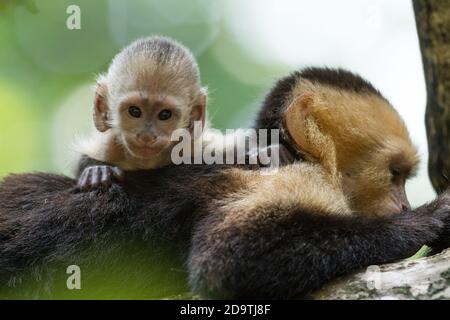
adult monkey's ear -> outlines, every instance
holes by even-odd
[[[94,103],[93,118],[95,126],[99,132],[104,132],[111,128],[110,122],[110,111],[107,102],[106,98],[107,94],[107,88],[105,84],[99,81],[97,84],[95,95]]]
[[[206,120],[206,116],[207,94],[207,89],[205,88],[201,88],[199,96],[196,103],[193,107],[191,111],[190,118],[191,122],[191,126],[192,130],[193,128],[194,121],[201,121],[202,123],[202,128],[204,128]]]
[[[314,99],[312,94],[306,93],[294,98],[294,99],[285,111],[284,118],[285,126],[291,138],[299,150],[306,154],[311,156],[316,159],[320,158],[320,151],[314,141],[319,138],[317,135],[319,134],[316,122],[312,114],[314,103]]]

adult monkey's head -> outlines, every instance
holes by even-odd
[[[417,150],[412,144],[406,127],[399,115],[384,97],[368,82],[355,74],[342,70],[312,68],[296,72],[278,82],[267,96],[256,123],[257,128],[280,128],[282,133],[280,142],[299,152],[306,161],[315,162],[322,165],[331,178],[341,187],[349,202],[350,208],[357,212],[371,214],[388,214],[406,212],[410,207],[405,191],[405,183],[415,172],[418,162]]]

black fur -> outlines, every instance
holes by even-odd
[[[432,203],[405,214],[381,218],[369,218],[356,215],[346,217],[330,212],[314,212],[307,205],[288,206],[278,203],[266,203],[230,212],[229,205],[237,200],[232,196],[243,188],[242,184],[229,174],[226,166],[186,165],[147,171],[129,172],[123,184],[86,192],[76,191],[76,180],[51,174],[29,174],[8,176],[0,185],[0,288],[20,288],[27,278],[38,292],[51,292],[62,283],[52,279],[61,266],[82,263],[88,275],[101,267],[124,264],[134,266],[121,274],[126,285],[148,289],[156,284],[154,277],[147,268],[147,263],[160,264],[166,255],[158,254],[164,250],[172,253],[176,261],[165,273],[172,274],[173,270],[189,271],[189,283],[194,291],[212,297],[239,298],[294,298],[304,296],[333,278],[369,265],[388,262],[409,256],[426,243],[448,245],[450,240],[450,197],[446,193]],[[280,122],[276,116],[298,73],[279,82],[269,95],[261,113],[258,127],[271,128]],[[371,90],[366,84],[348,80],[352,77],[338,72],[329,79],[340,74],[345,85],[357,90]],[[321,72],[311,72],[322,81],[328,81]],[[261,190],[244,190],[249,197]],[[6,292],[6,297],[14,296],[15,289]],[[105,274],[105,278],[114,282],[114,277]],[[275,192],[290,192],[281,188]],[[133,258],[138,264],[130,264]],[[188,264],[183,268],[182,261]]]
[[[328,281],[349,272],[369,265],[386,263],[405,258],[413,254],[425,243],[430,243],[436,237],[450,211],[448,199],[445,206],[440,207],[439,202],[420,208],[417,211],[391,217],[380,218],[327,216],[324,212],[315,212],[302,208],[292,208],[280,212],[280,208],[273,206],[258,208],[257,214],[260,218],[255,220],[253,216],[256,212],[248,212],[248,223],[230,224],[223,226],[225,215],[209,215],[197,227],[194,237],[189,263],[190,284],[193,288],[204,295],[217,298],[260,299],[274,299],[299,298],[320,287]],[[446,241],[448,247],[450,237]]]
[[[164,268],[168,279],[175,277],[174,282],[166,281],[161,290],[159,297],[171,292],[171,287],[178,287],[185,282],[186,275],[175,270],[183,270],[183,261],[189,249],[189,242],[193,221],[199,218],[208,199],[216,198],[222,183],[227,183],[226,178],[220,178],[216,168],[205,166],[187,166],[140,172],[128,172],[123,184],[86,192],[79,192],[75,180],[56,175],[42,174],[10,175],[0,185],[0,297],[36,298],[49,298],[60,297],[58,290],[68,294],[65,284],[65,268],[72,263],[82,266],[84,283],[98,283],[96,277],[109,278],[103,285],[103,291],[99,293],[101,297],[110,296],[110,291],[127,283],[126,289],[133,286],[141,299],[150,297],[157,278],[165,277],[159,272],[155,277],[154,268]],[[119,270],[133,260],[137,261],[128,272]],[[211,177],[220,180],[212,186]],[[83,292],[89,295],[98,287]],[[175,258],[167,262],[167,253]],[[181,184],[179,179],[185,180],[187,184]],[[30,287],[35,288],[31,293],[27,292]],[[118,293],[113,298],[124,297]],[[41,292],[48,287],[47,292]]]
[[[0,235],[0,278],[5,286],[12,280],[32,275],[41,286],[47,285],[55,265],[67,265],[74,262],[88,261],[92,269],[106,263],[114,263],[121,248],[130,248],[132,242],[141,244],[132,253],[140,256],[151,255],[162,248],[169,248],[183,258],[189,252],[188,262],[191,286],[196,291],[211,297],[242,298],[292,298],[304,295],[335,277],[371,264],[388,262],[409,256],[423,244],[437,239],[449,214],[449,199],[443,199],[407,214],[386,218],[339,217],[311,211],[305,208],[281,208],[276,205],[263,206],[254,211],[244,212],[247,221],[223,225],[224,217],[237,213],[226,212],[218,203],[229,193],[240,189],[221,169],[209,166],[178,166],[159,170],[129,173],[123,186],[82,193],[74,190],[75,180],[48,174],[33,174],[10,176],[0,186]],[[146,286],[151,277],[142,273],[136,282],[128,285]]]
[[[266,97],[258,114],[254,127],[258,129],[282,129],[282,120],[280,116],[287,106],[286,102],[292,90],[297,83],[298,80],[301,75],[301,72],[297,71],[292,73],[288,76],[281,79],[275,84]],[[280,143],[286,145],[286,141],[281,140],[284,137],[280,137]]]
[[[341,90],[348,91],[352,91],[358,93],[365,93],[377,95],[381,98],[385,99],[379,91],[370,83],[364,79],[360,76],[356,74],[343,69],[316,68],[306,68],[299,73],[301,77],[315,83],[319,83],[323,85],[327,85]]]

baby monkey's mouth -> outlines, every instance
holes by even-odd
[[[128,147],[133,154],[137,157],[144,158],[150,158],[155,156],[167,149],[168,145],[167,141],[156,140],[155,142],[145,144],[141,144],[133,142],[128,143]]]

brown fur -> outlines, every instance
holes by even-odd
[[[309,69],[302,73],[296,73],[290,80],[289,90],[283,95],[269,95],[269,99],[277,96],[276,103],[282,103],[278,109],[284,116],[284,121],[277,124],[285,136],[282,140],[288,141],[291,147],[301,153],[306,161],[319,163],[329,176],[334,189],[343,193],[351,210],[363,213],[387,214],[401,211],[401,204],[407,205],[407,199],[400,199],[404,193],[404,183],[415,171],[418,161],[417,152],[410,139],[406,126],[396,111],[380,93],[369,84],[347,75],[349,81],[336,85],[332,85],[333,75],[325,77],[324,72],[315,78],[312,71]],[[391,170],[399,170],[401,176],[399,181],[394,181]]]

